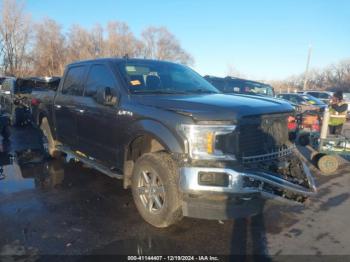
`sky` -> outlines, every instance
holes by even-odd
[[[312,51],[310,67],[316,69],[325,67],[341,60],[350,58],[350,0],[344,0],[234,0],[94,0],[27,0],[26,5],[31,13],[34,20],[38,21],[45,17],[53,18],[63,26],[64,30],[68,30],[72,24],[79,24],[87,28],[91,28],[97,23],[104,25],[111,20],[125,21],[137,37],[148,26],[165,26],[177,37],[183,48],[193,56],[195,61],[193,68],[203,75],[207,74],[221,76],[225,76],[229,71],[230,66],[246,77],[259,80],[279,80],[305,71],[308,49],[312,45]]]

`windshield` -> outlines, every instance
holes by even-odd
[[[128,85],[130,92],[134,94],[156,93],[159,94],[173,94],[208,93],[219,93],[219,91],[213,86],[198,74],[189,68],[178,64],[154,61],[142,61],[138,62],[130,61],[126,61],[118,65],[121,73]]]
[[[350,93],[344,93],[343,96],[345,101],[350,101]]]
[[[327,93],[323,92],[319,92],[309,91],[311,92],[307,92],[307,94],[319,99],[323,99],[327,100],[331,98],[331,95]]]
[[[268,85],[260,84],[249,84],[244,86],[244,93],[249,93],[262,95],[271,96],[271,97],[274,96],[274,92],[272,87]]]
[[[306,95],[302,95],[302,98],[310,104],[323,105],[325,105],[325,103],[318,99],[313,97],[314,96]]]

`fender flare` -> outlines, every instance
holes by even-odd
[[[142,120],[135,123],[131,129],[131,130],[135,130],[129,135],[128,141],[126,145],[126,150],[132,142],[139,137],[144,135],[148,135],[156,140],[168,151],[174,153],[178,153],[180,154],[185,153],[185,145],[181,137],[159,122],[152,120]]]

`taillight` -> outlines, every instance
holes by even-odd
[[[289,116],[288,119],[288,130],[292,130],[293,131],[297,129],[296,117],[292,116]]]
[[[320,132],[320,121],[317,120],[316,119],[312,125],[312,131],[319,132]]]
[[[31,101],[31,105],[36,106],[40,104],[40,101],[38,99],[32,98]]]

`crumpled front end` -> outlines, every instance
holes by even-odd
[[[263,165],[268,165],[271,170],[254,167],[241,170],[225,167],[199,167],[189,166],[181,168],[180,173],[180,189],[184,195],[184,215],[212,219],[223,219],[244,217],[260,213],[266,200],[274,200],[283,203],[295,205],[300,205],[317,192],[315,181],[306,164],[299,160],[296,156],[296,151],[289,154],[281,152],[287,154],[277,160],[267,160],[261,163]]]
[[[222,135],[215,138],[215,150],[223,154],[221,158],[229,161],[207,160],[199,159],[186,162],[180,170],[180,188],[184,197],[184,214],[190,216],[212,218],[230,218],[232,213],[233,217],[239,217],[260,212],[259,207],[263,206],[263,202],[267,199],[273,199],[281,202],[293,204],[300,204],[316,192],[315,182],[306,164],[302,162],[299,153],[294,145],[289,141],[288,126],[288,113],[276,114],[247,116],[240,119],[232,132],[221,132]],[[196,136],[203,135],[199,132]],[[231,158],[224,157],[223,156],[231,156]]]

